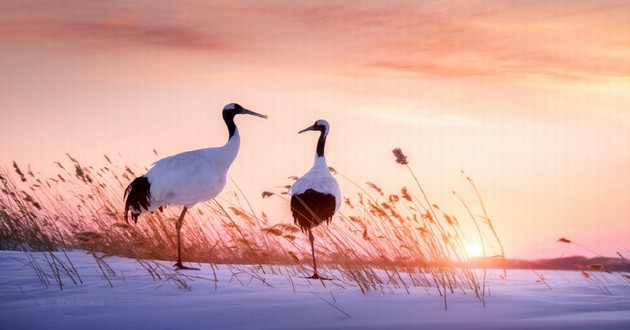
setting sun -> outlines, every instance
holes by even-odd
[[[483,249],[480,245],[476,244],[469,244],[466,248],[466,252],[468,256],[474,258],[483,256]]]

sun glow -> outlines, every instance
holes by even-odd
[[[471,244],[466,247],[466,252],[469,257],[473,257],[474,258],[483,256],[483,249],[480,245],[476,244]]]

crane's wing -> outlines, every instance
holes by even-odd
[[[150,170],[145,175],[151,183],[151,190],[152,200],[160,204],[179,204],[188,205],[213,198],[220,193],[225,185],[227,171],[230,164],[225,164],[207,155],[207,149],[203,153],[195,150],[164,158],[156,162]]]
[[[333,195],[335,199],[335,210],[339,209],[341,202],[341,192],[337,181],[330,173],[327,168],[326,171],[310,171],[296,181],[292,186],[290,190],[292,195],[301,194],[310,189],[320,193]]]

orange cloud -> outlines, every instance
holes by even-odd
[[[153,2],[150,8],[131,1],[119,1],[97,5],[79,5],[71,10],[49,6],[46,1],[36,5],[8,8],[0,28],[0,38],[37,37],[94,47],[129,46],[155,46],[204,52],[218,50],[232,52],[246,50],[257,53],[256,59],[275,66],[293,66],[316,70],[324,69],[339,74],[368,76],[388,73],[474,77],[538,77],[567,80],[585,80],[615,78],[630,78],[630,41],[625,32],[630,30],[630,4],[616,1],[541,2],[485,1],[447,2],[431,1],[427,2],[405,1],[394,3],[383,1],[305,3],[289,1],[256,3],[235,1],[208,3],[186,2],[174,4],[170,2]]]
[[[0,34],[8,38],[13,38],[17,35],[22,37],[43,38],[74,45],[94,48],[116,46],[158,46],[185,49],[206,50],[236,50],[236,46],[223,36],[186,27],[162,25],[148,25],[131,21],[76,21],[33,20],[26,22],[18,22],[8,26],[0,27]]]
[[[630,53],[627,47],[628,38],[624,31],[629,31],[630,25],[626,19],[630,14],[630,6],[612,2],[608,4],[600,1],[573,3],[569,6],[560,4],[484,1],[457,3],[442,5],[433,2],[420,4],[414,3],[399,6],[354,8],[338,6],[325,12],[309,10],[303,11],[310,25],[323,24],[340,35],[345,36],[351,45],[348,49],[353,62],[368,69],[390,70],[402,73],[454,76],[540,76],[556,79],[573,79],[586,80],[605,77],[630,77]]]

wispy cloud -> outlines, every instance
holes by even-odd
[[[585,80],[613,78],[630,78],[630,39],[625,32],[630,30],[630,4],[622,1],[595,1],[554,2],[536,1],[473,1],[457,2],[425,1],[366,1],[351,3],[342,1],[304,2],[280,0],[256,3],[240,1],[214,2],[210,4],[201,2],[168,2],[116,1],[104,3],[77,4],[72,8],[60,8],[44,1],[36,5],[15,5],[1,14],[0,38],[43,38],[90,47],[133,46],[153,46],[202,51],[233,51],[247,49],[276,66],[301,66],[315,70],[326,69],[338,74],[357,75],[381,75],[390,72],[398,74],[470,77],[504,77]]]
[[[294,6],[276,4],[259,12],[270,16],[271,9],[279,17],[288,17],[303,23],[300,30],[304,32],[304,38],[321,38],[327,47],[336,47],[343,50],[326,59],[352,73],[369,71],[374,74],[392,71],[396,73],[453,76],[512,76],[530,78],[542,77],[566,80],[587,80],[611,77],[630,77],[630,48],[626,46],[630,40],[625,32],[630,30],[630,3],[618,1],[579,1],[575,2],[513,1],[420,2],[414,1],[391,2],[365,1],[360,3],[332,2]]]
[[[5,23],[0,26],[0,34],[9,38],[18,36],[46,38],[71,45],[87,47],[95,49],[102,49],[106,47],[134,46],[138,47],[147,46],[156,46],[183,49],[202,50],[237,50],[235,44],[230,42],[230,38],[220,35],[181,26],[157,25],[149,25],[134,21],[113,23],[113,21],[60,21],[39,19],[22,22]]]
[[[380,120],[406,126],[442,128],[471,128],[483,126],[483,123],[479,120],[462,113],[445,112],[425,110],[419,109],[411,105],[405,106],[399,105],[388,111],[384,111],[382,108],[361,107],[355,110],[362,115],[367,115]]]
[[[503,76],[542,77],[567,80],[588,80],[603,77],[630,77],[630,51],[626,31],[630,30],[630,4],[618,2],[584,1],[568,4],[537,2],[471,1],[445,5],[435,2],[419,4],[409,3],[390,8],[374,7],[355,8],[339,7],[325,15],[317,11],[305,11],[306,15],[312,15],[311,23],[327,24],[341,35],[346,35],[352,46],[352,61],[368,69],[396,71],[400,73],[454,76]]]
[[[175,49],[209,51],[234,51],[240,49],[236,41],[239,36],[237,32],[217,29],[186,20],[186,16],[173,7],[164,6],[156,1],[155,8],[150,6],[140,7],[135,2],[113,1],[114,2],[98,3],[88,2],[69,7],[54,5],[48,2],[17,4],[0,15],[0,40],[18,40],[36,43],[43,40],[59,44],[101,51],[108,48],[156,46]]]

